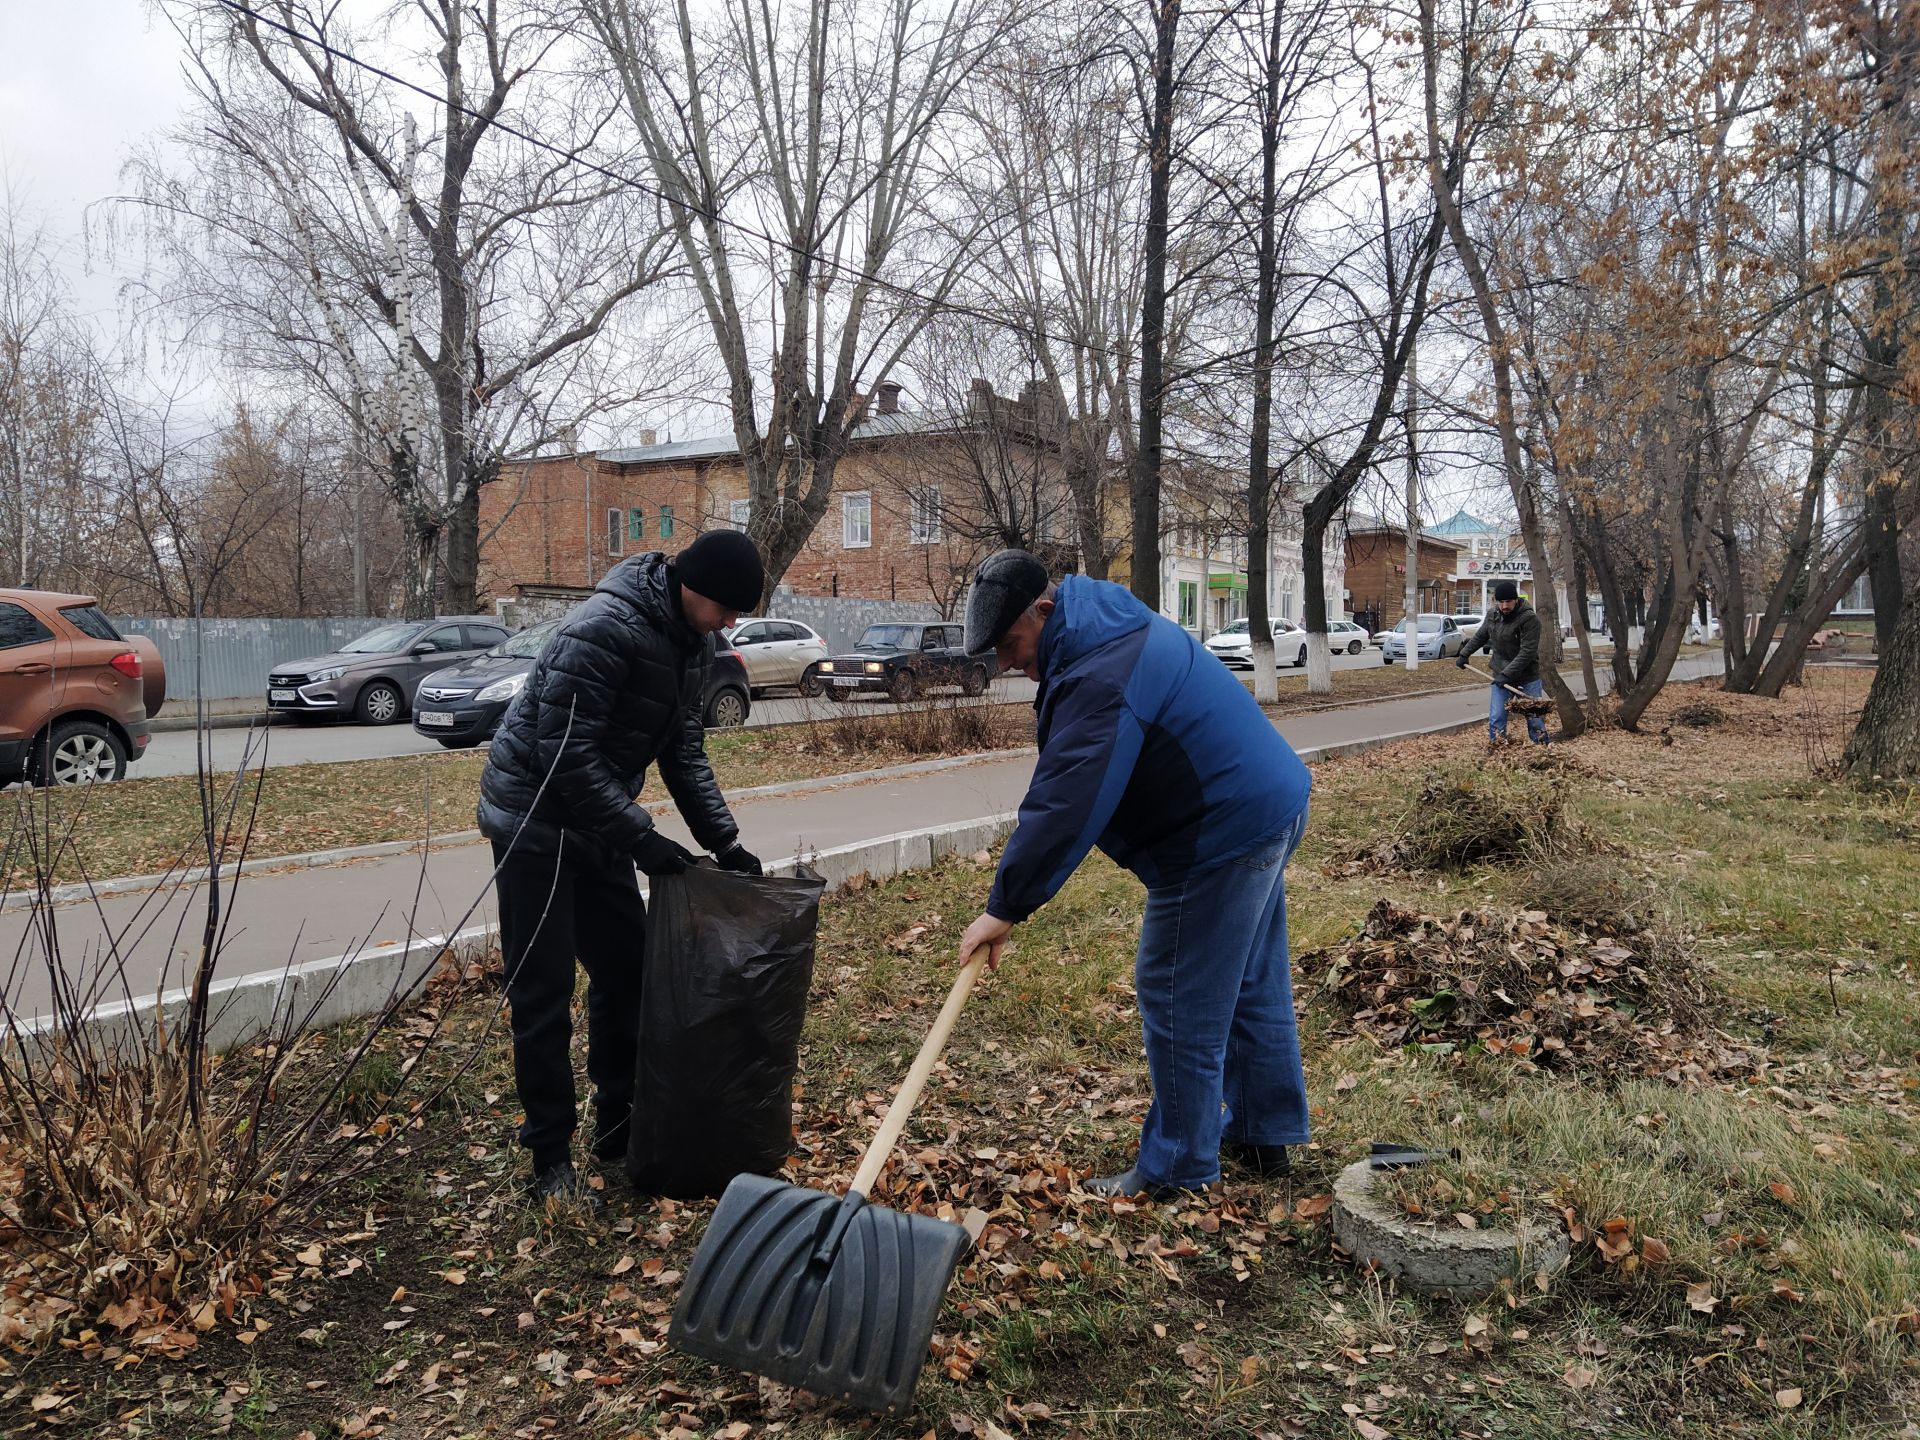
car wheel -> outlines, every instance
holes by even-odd
[[[397,722],[405,713],[404,700],[397,687],[387,681],[376,681],[363,688],[356,702],[356,715],[363,724],[383,725]]]
[[[962,688],[964,694],[971,697],[981,696],[987,688],[988,679],[985,667],[980,664],[968,668],[963,677]]]
[[[1308,647],[1303,643],[1299,649],[1294,663],[1296,668],[1302,668],[1306,667],[1308,658]]]
[[[69,786],[121,780],[126,773],[127,753],[117,736],[104,726],[92,721],[72,721],[55,726],[36,747],[31,767],[35,785]]]
[[[820,695],[824,688],[816,668],[809,666],[802,674],[797,686],[799,695],[804,698],[814,698]]]
[[[1363,646],[1358,640],[1350,642],[1347,648],[1347,653],[1351,655],[1358,655],[1362,652]]]
[[[705,723],[709,728],[731,728],[743,725],[748,715],[749,700],[737,690],[729,688],[720,691],[710,700],[706,708]]]
[[[893,677],[889,686],[889,694],[896,703],[908,702],[915,698],[918,692],[917,680],[911,670],[902,670]]]

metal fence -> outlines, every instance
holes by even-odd
[[[850,648],[867,625],[877,623],[915,623],[941,620],[938,610],[931,604],[848,597],[801,596],[779,589],[767,611],[768,615],[799,621],[815,629],[834,652]],[[554,588],[521,596],[498,606],[504,622],[516,629],[565,614],[585,597],[586,593]]]
[[[168,701],[264,699],[267,673],[276,666],[295,659],[329,653],[348,641],[391,620],[387,617],[192,619],[115,616],[115,625],[124,633],[150,637],[166,665]],[[928,604],[778,593],[769,613],[812,625],[835,651],[850,647],[867,624],[939,620],[938,610]],[[567,611],[578,599],[558,596],[504,607],[503,619],[514,629]]]
[[[166,666],[169,701],[264,699],[268,672],[279,663],[324,654],[388,621],[378,618],[349,617],[292,619],[280,618],[202,620],[115,616],[114,624],[125,634],[146,636],[155,643]]]
[[[821,635],[831,651],[849,650],[867,625],[878,623],[912,623],[936,621],[942,618],[934,606],[924,603],[843,597],[800,596],[776,592],[768,614],[808,624]]]

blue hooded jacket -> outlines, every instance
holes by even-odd
[[[1038,642],[1038,761],[987,903],[989,914],[1021,922],[1053,896],[1095,844],[1153,889],[1171,885],[1243,856],[1282,834],[1308,804],[1310,773],[1240,681],[1174,622],[1149,610],[1122,586],[1071,575],[1061,582]]]

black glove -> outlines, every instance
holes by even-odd
[[[737,840],[715,855],[716,862],[722,869],[745,875],[763,876],[765,872],[761,860],[750,852]]]
[[[685,848],[656,830],[649,830],[632,848],[632,858],[639,869],[652,877],[657,877],[682,873],[694,862],[695,856]]]
[[[1469,661],[1467,654],[1461,651],[1456,658],[1456,664],[1457,668],[1467,668]]]

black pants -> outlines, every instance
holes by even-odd
[[[571,1050],[575,958],[587,971],[587,1070],[601,1127],[621,1124],[630,1110],[636,1063],[646,913],[633,863],[624,855],[603,863],[584,847],[565,846],[561,854],[508,853],[505,842],[493,841],[502,950],[511,1018],[516,1085],[525,1116],[519,1136],[539,1172],[567,1159],[577,1117]]]

